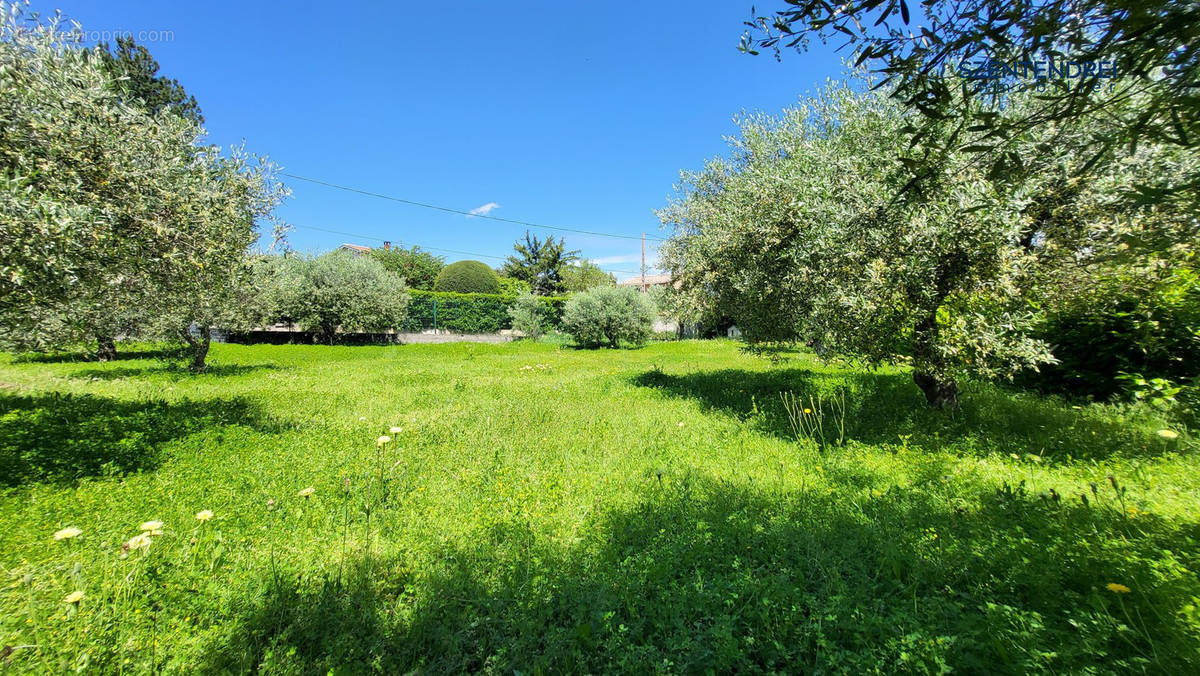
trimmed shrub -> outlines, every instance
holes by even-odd
[[[495,272],[483,262],[471,260],[466,260],[452,263],[441,270],[437,277],[434,289],[439,292],[498,294],[500,290],[499,280]]]
[[[528,337],[536,340],[542,333],[543,312],[543,304],[539,302],[537,297],[528,291],[519,295],[507,311],[511,319],[512,328],[522,332]]]
[[[606,344],[612,347],[618,347],[621,341],[642,345],[649,338],[655,317],[653,305],[645,295],[629,287],[598,287],[571,297],[566,304],[563,317],[564,329],[583,347],[598,347]]]

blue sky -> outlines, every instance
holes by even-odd
[[[783,58],[743,55],[735,50],[752,2],[419,2],[369,3],[149,2],[33,0],[34,11],[60,9],[92,35],[127,31],[142,36],[166,75],[178,79],[200,102],[211,142],[226,146],[245,140],[248,151],[268,155],[290,173],[388,195],[465,210],[492,205],[493,216],[609,233],[664,236],[652,211],[666,204],[681,169],[701,167],[706,158],[725,152],[723,136],[734,132],[733,117],[741,110],[778,111],[842,72],[840,56],[825,46]],[[382,240],[504,257],[524,227],[410,206],[285,178],[294,193],[278,213],[296,227],[288,238],[293,249],[325,251],[345,241],[378,246]],[[614,271],[636,271],[639,242],[566,233],[567,244]],[[475,256],[438,251],[451,261]],[[356,239],[309,228],[360,234]]]

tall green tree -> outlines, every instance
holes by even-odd
[[[1020,244],[1024,221],[1014,203],[973,211],[968,206],[989,199],[993,189],[979,168],[961,153],[946,171],[950,179],[920,186],[920,199],[898,202],[892,198],[906,179],[903,108],[881,95],[834,85],[776,119],[761,114],[740,120],[741,134],[732,140],[731,157],[710,160],[702,171],[683,174],[683,195],[659,215],[675,232],[662,248],[664,260],[682,286],[678,295],[696,311],[730,315],[750,341],[815,341],[824,355],[843,355],[870,363],[911,362],[913,378],[932,406],[945,407],[957,405],[957,379],[965,374],[1006,375],[1050,359],[1049,346],[1028,336],[1033,319],[1021,294],[1034,255]]]
[[[445,265],[444,257],[434,255],[429,252],[421,250],[419,246],[414,245],[410,250],[399,246],[372,249],[369,255],[387,269],[403,278],[410,289],[432,291],[438,275]]]
[[[523,240],[518,240],[514,245],[515,255],[510,255],[502,266],[502,275],[529,283],[535,295],[559,295],[565,291],[564,271],[567,266],[579,259],[579,250],[566,251],[564,240],[550,236],[543,241],[527,232]]]
[[[192,120],[180,115],[154,115],[127,102],[95,52],[81,48],[65,34],[57,19],[38,21],[3,3],[0,23],[0,167],[0,313],[9,326],[37,332],[47,327],[73,329],[36,336],[46,348],[95,322],[75,320],[92,312],[98,318],[113,308],[153,307],[155,314],[192,322],[203,319],[194,309],[212,303],[231,263],[240,259],[287,190],[275,180],[275,167],[235,149],[231,156],[201,144],[203,130]]]
[[[595,287],[616,285],[616,279],[614,275],[604,271],[598,266],[590,261],[582,260],[575,264],[566,266],[562,271],[563,287],[567,293],[583,292]]]
[[[146,47],[137,44],[131,36],[118,37],[115,49],[107,43],[101,44],[97,52],[105,69],[111,77],[111,85],[126,102],[140,106],[152,116],[168,110],[198,125],[203,125],[204,119],[198,103],[178,81],[158,74],[160,66]]]

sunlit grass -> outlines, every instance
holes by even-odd
[[[962,411],[928,411],[906,373],[825,367],[803,353],[777,365],[718,341],[653,344],[643,349],[584,351],[548,344],[463,344],[380,347],[214,346],[212,372],[194,376],[153,359],[0,363],[0,626],[1,662],[16,670],[242,671],[425,670],[555,671],[846,670],[1078,671],[1087,668],[1170,672],[1196,668],[1200,648],[1197,443],[1188,432],[1141,409],[1067,403],[972,383],[965,387]],[[823,443],[795,431],[781,394],[802,402],[844,396],[844,423],[825,420]]]

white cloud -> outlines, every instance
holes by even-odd
[[[475,216],[486,216],[492,211],[500,207],[499,203],[492,202],[488,202],[469,211],[470,215]]]

